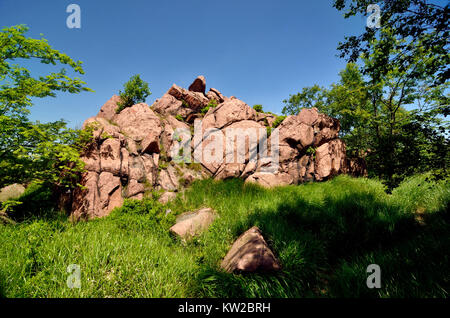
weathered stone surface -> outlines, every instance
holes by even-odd
[[[274,115],[265,113],[257,113],[257,116],[256,121],[260,124],[267,127],[272,127],[274,122],[276,118]]]
[[[300,122],[309,126],[313,126],[313,125],[318,119],[319,112],[318,112],[317,108],[310,108],[312,109],[303,108],[299,113],[297,116],[297,117]]]
[[[166,204],[171,201],[175,199],[176,198],[176,194],[175,192],[171,192],[167,191],[168,192],[164,192],[158,200],[160,203],[165,204]]]
[[[173,96],[167,93],[166,93],[152,105],[152,109],[156,112],[164,116],[168,115],[172,115],[174,116],[179,115],[185,118],[189,115],[193,113],[193,110],[184,106],[182,101],[177,99]]]
[[[315,133],[314,142],[314,146],[319,146],[327,142],[338,138],[338,134],[340,129],[340,124],[338,120],[325,115],[326,114],[318,114],[318,118],[313,126]]]
[[[175,225],[170,228],[171,232],[186,240],[190,239],[195,236],[200,234],[204,231],[207,230],[216,217],[216,213],[210,208],[206,208],[193,212],[189,212],[182,214],[178,217]]]
[[[202,93],[189,91],[174,84],[167,93],[174,97],[178,100],[186,103],[188,107],[195,111],[199,111],[203,108],[206,107],[210,100]]]
[[[204,76],[198,76],[194,81],[189,87],[188,90],[190,91],[202,93],[204,94],[205,93],[206,85],[206,81]]]
[[[100,162],[101,170],[104,171],[110,172],[115,175],[118,175],[121,169],[121,142],[117,139],[110,138],[106,140],[101,144],[100,151]]]
[[[221,129],[235,122],[246,120],[256,120],[256,111],[248,105],[242,101],[236,98],[232,99],[230,98],[223,103],[212,109],[207,114],[203,120],[203,128],[217,128]]]
[[[96,143],[94,143],[90,145],[82,155],[81,158],[85,164],[85,169],[88,171],[93,171],[99,173],[101,172],[100,157],[100,153]]]
[[[145,191],[145,188],[143,184],[138,182],[138,181],[133,179],[129,181],[127,189],[127,197],[133,197]]]
[[[189,126],[185,123],[178,120],[174,117],[169,115],[163,121],[164,126],[164,130],[161,136],[161,142],[163,147],[166,151],[166,155],[170,158],[172,158],[173,153],[169,150],[172,149],[173,142],[174,137],[181,138],[184,133],[181,132],[186,131],[189,136],[190,134],[190,130]]]
[[[109,212],[110,202],[110,197],[117,189],[121,188],[120,178],[113,175],[112,173],[104,171],[99,176],[98,186],[100,197],[100,209],[104,209],[106,208]],[[103,216],[100,210],[99,212],[100,216]],[[114,199],[118,199],[115,196]]]
[[[289,146],[292,148],[303,149],[313,144],[314,138],[314,131],[312,127],[305,124],[300,121],[297,116],[289,116],[279,125],[279,134],[280,144],[284,144]]]
[[[338,137],[340,126],[339,121],[318,112],[317,108],[303,109],[295,116],[288,116],[271,135],[266,142],[267,150],[271,153],[272,141],[279,135],[279,167],[268,174],[267,169],[271,164],[271,158],[254,157],[262,145],[260,141],[276,119],[276,115],[256,111],[244,102],[232,96],[228,98],[212,87],[205,96],[206,81],[200,75],[187,90],[174,84],[167,92],[150,107],[143,103],[128,107],[116,115],[118,96],[114,96],[102,106],[98,115],[85,121],[83,128],[93,127],[93,140],[80,156],[85,163],[86,172],[82,174],[80,183],[86,188],[74,190],[72,206],[73,216],[90,218],[106,215],[126,197],[142,200],[145,190],[156,189],[168,191],[164,199],[197,179],[211,177],[216,179],[239,178],[267,187],[325,180],[340,173],[364,176],[367,172],[364,160],[356,158],[349,159],[345,158],[345,145]],[[175,134],[176,129],[183,130],[189,137],[194,130],[194,121],[202,118],[201,137],[189,139]],[[195,159],[197,167],[195,171],[176,161],[181,155]],[[192,154],[186,154],[173,146],[190,143]],[[200,111],[213,99],[219,104],[215,107],[210,107],[206,115]],[[234,129],[240,129],[236,138],[236,143],[227,138]],[[202,149],[200,156],[196,153]],[[196,159],[201,159],[200,165]],[[121,189],[126,185],[126,190]]]
[[[329,177],[345,171],[346,167],[345,149],[345,145],[340,139],[335,139],[318,147],[316,151],[315,170],[315,179],[319,181],[323,180]]]
[[[142,141],[150,136],[159,136],[162,129],[160,119],[150,108],[147,104],[141,103],[131,107],[127,107],[118,114],[115,120],[123,133],[137,142],[141,142]]]
[[[115,95],[103,105],[100,110],[96,117],[104,118],[108,120],[113,120],[116,115],[116,110],[118,106],[117,103],[121,100],[119,96]]]
[[[158,183],[161,188],[168,191],[173,191],[177,190],[179,186],[178,179],[176,175],[173,167],[169,166],[167,169],[163,169],[159,172]]]
[[[133,156],[129,158],[129,178],[132,179],[136,180],[139,182],[144,182],[146,176],[144,163],[142,157],[138,156],[135,157]]]
[[[106,119],[101,117],[92,117],[88,119],[83,123],[82,129],[86,129],[88,127],[93,127],[93,135],[94,139],[100,142],[108,138],[116,138],[120,140],[125,137],[120,133],[120,130],[118,126],[112,124],[112,121]]]
[[[226,271],[231,273],[248,272],[269,272],[281,270],[281,265],[267,244],[263,237],[261,232],[258,227],[253,227],[245,232],[236,240],[222,262],[221,267]]]
[[[85,187],[82,189],[77,187],[74,191],[72,210],[75,219],[82,218],[92,218],[100,216],[101,212],[100,206],[99,190],[98,192],[99,175],[97,172],[87,171],[82,175],[81,184]]]
[[[148,183],[152,185],[155,184],[158,171],[158,165],[159,164],[155,163],[154,157],[147,154],[143,154],[141,157],[143,162],[145,178]]]

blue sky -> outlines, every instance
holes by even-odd
[[[162,1],[140,0],[117,1],[95,0],[44,0],[38,1],[0,0],[0,27],[26,23],[30,28],[29,35],[37,38],[41,32],[53,47],[84,63],[85,74],[82,78],[95,93],[58,94],[57,98],[36,99],[32,111],[32,119],[47,122],[63,118],[73,127],[81,126],[84,120],[96,114],[103,103],[122,88],[123,84],[131,75],[138,74],[149,83],[152,94],[146,101],[150,105],[167,91],[173,83],[187,88],[197,75],[205,75],[208,89],[213,86],[227,96],[236,96],[251,105],[263,104],[264,110],[280,113],[283,105],[282,100],[306,86],[317,84],[326,86],[338,80],[338,72],[345,67],[345,61],[336,57],[338,42],[343,40],[345,35],[358,34],[364,30],[366,17],[344,19],[342,13],[333,8],[331,0],[308,1],[300,0],[287,1],[245,0],[180,0]],[[69,29],[66,25],[66,7],[73,2],[81,7],[81,29]],[[48,66],[32,64],[31,68],[35,75],[47,70]]]

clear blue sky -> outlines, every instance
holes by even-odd
[[[116,1],[96,0],[48,0],[42,1],[0,0],[0,27],[26,23],[30,28],[29,35],[37,38],[41,32],[53,47],[84,63],[85,75],[81,77],[96,93],[60,94],[55,98],[36,99],[32,111],[32,118],[46,122],[63,118],[68,121],[70,126],[80,126],[84,120],[96,114],[103,103],[120,90],[123,84],[131,75],[139,73],[150,85],[152,94],[147,100],[148,105],[164,94],[173,83],[186,88],[197,75],[205,75],[208,89],[213,86],[228,96],[234,95],[251,105],[263,104],[265,110],[280,113],[283,99],[307,86],[315,84],[327,86],[338,79],[338,72],[345,67],[345,61],[336,57],[338,42],[343,40],[345,35],[358,34],[364,30],[366,17],[344,19],[342,13],[333,8],[331,0],[308,1],[300,0],[285,1],[247,0],[179,0],[163,1],[141,0]],[[70,29],[66,27],[66,8],[71,2],[81,6],[81,29]],[[46,69],[48,65],[31,65],[35,75]]]

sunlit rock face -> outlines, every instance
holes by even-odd
[[[275,130],[273,124],[276,118],[275,114],[258,112],[236,97],[227,97],[215,88],[206,91],[206,79],[200,75],[187,89],[174,85],[159,99],[152,106],[142,103],[124,109],[118,114],[116,110],[120,97],[114,96],[103,105],[97,115],[85,121],[83,128],[93,127],[93,140],[82,155],[86,171],[81,177],[82,188],[76,189],[73,195],[72,216],[76,218],[92,218],[106,216],[116,207],[121,206],[125,198],[141,199],[154,190],[165,192],[164,197],[173,197],[174,193],[197,179],[208,178],[222,179],[239,178],[267,187],[296,184],[308,181],[322,181],[341,173],[360,175],[366,174],[365,164],[360,160],[348,159],[345,155],[345,144],[338,137],[340,127],[339,121],[319,112],[316,108],[302,110],[298,115],[287,116]]]

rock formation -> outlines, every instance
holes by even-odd
[[[82,175],[81,183],[84,187],[75,190],[73,194],[72,216],[89,218],[105,216],[114,208],[120,206],[125,198],[142,199],[148,191],[156,190],[175,192],[197,179],[208,178],[224,179],[238,177],[267,187],[300,183],[311,180],[322,181],[340,173],[364,173],[364,167],[360,162],[348,160],[345,155],[345,145],[338,137],[339,121],[318,112],[315,108],[302,110],[298,115],[287,117],[275,130],[271,130],[276,115],[257,112],[244,102],[234,97],[228,98],[213,88],[205,93],[206,81],[201,75],[186,89],[174,85],[159,99],[152,106],[142,103],[124,109],[116,114],[118,96],[114,96],[102,106],[97,116],[87,119],[82,127],[92,127],[94,138],[88,149],[81,155],[86,165],[86,172]],[[255,153],[266,147],[267,152],[276,153],[272,144],[278,137],[278,168],[270,173],[265,170],[270,163],[260,156],[258,160],[251,160],[250,153]],[[230,130],[242,132],[245,146],[244,151],[233,142],[230,147],[226,147]],[[189,134],[193,133],[200,119],[200,137],[183,137],[180,131]],[[227,159],[235,156],[243,160],[235,162]],[[180,161],[178,157],[187,157],[191,160]],[[195,153],[200,153],[200,160],[196,161]],[[214,156],[216,161],[204,159]],[[187,154],[183,149],[190,149]],[[268,138],[267,131],[271,134]]]

